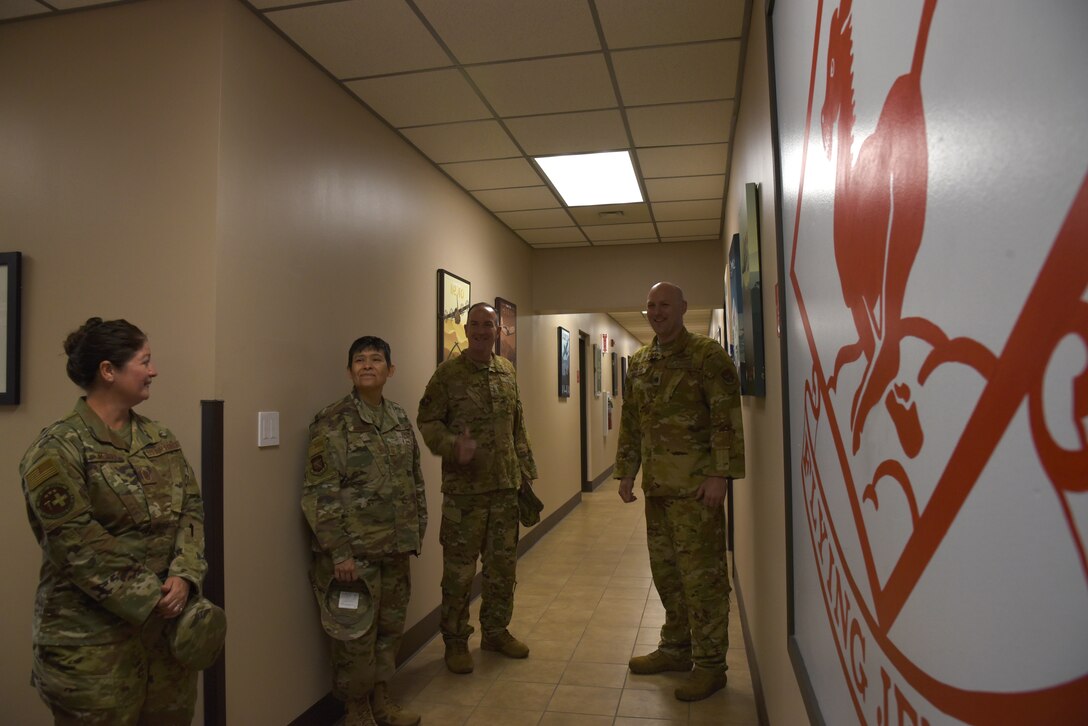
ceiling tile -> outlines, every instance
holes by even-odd
[[[660,234],[663,238],[681,236],[717,235],[721,228],[721,219],[710,219],[708,220],[668,221],[658,221],[657,226]]]
[[[624,105],[643,105],[734,98],[739,58],[740,40],[678,46],[649,48],[615,52],[611,54],[621,96]]]
[[[561,208],[557,209],[549,209],[503,212],[496,213],[496,216],[511,228],[516,231],[528,229],[564,227],[571,224],[572,220],[566,211]]]
[[[686,0],[682,2],[664,2],[660,0],[596,0],[596,5],[607,44],[612,49],[630,47],[740,37],[742,33],[745,0]]]
[[[474,196],[486,207],[493,212],[536,209],[557,208],[561,206],[557,198],[548,187],[544,186],[527,187],[502,189],[493,189],[474,192]]]
[[[505,121],[509,130],[528,155],[537,156],[606,151],[625,149],[629,146],[627,135],[620,112],[613,109],[609,110],[513,118]]]
[[[732,119],[733,101],[711,101],[711,102],[628,108],[627,115],[636,146],[661,146],[727,142]]]
[[[520,153],[503,128],[495,120],[487,120],[403,129],[402,133],[425,154],[437,163],[442,163],[514,157],[520,157]]]
[[[578,227],[560,227],[556,228],[530,229],[517,231],[518,235],[531,244],[556,244],[576,242],[585,242],[586,238]]]
[[[659,222],[700,219],[720,219],[722,212],[722,202],[720,198],[695,201],[658,202],[653,204],[654,218]]]
[[[626,240],[656,237],[656,232],[652,223],[636,223],[628,224],[582,226],[583,230],[590,240],[596,241],[613,240]]]
[[[400,0],[350,0],[341,2],[269,11],[265,16],[338,79],[450,66],[450,59],[406,3]]]
[[[646,190],[651,202],[705,199],[722,199],[724,192],[725,175],[712,175],[709,176],[683,177],[645,180]]]
[[[644,203],[631,204],[599,205],[570,208],[571,214],[578,224],[583,225],[618,224],[647,222],[651,221],[649,206]]]
[[[543,181],[532,165],[523,158],[454,163],[441,165],[442,169],[464,188],[470,191],[511,187],[519,187],[540,186]]]
[[[513,2],[506,0],[415,0],[416,4],[459,62],[466,64],[600,50],[599,41],[588,3],[583,0],[548,0],[544,2]]]
[[[346,84],[349,89],[394,127],[402,127],[492,118],[492,114],[457,68],[438,70],[351,81]]]
[[[724,174],[726,168],[728,144],[721,143],[689,146],[657,147],[640,148],[636,151],[642,174],[647,178],[677,176],[691,176],[713,174]]]
[[[495,110],[501,116],[533,115],[569,111],[591,110],[616,107],[616,99],[603,54],[596,54],[503,63],[467,68],[468,73]]]

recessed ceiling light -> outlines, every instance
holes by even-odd
[[[536,161],[569,207],[643,202],[643,198],[636,179],[629,151],[543,157],[535,157]]]

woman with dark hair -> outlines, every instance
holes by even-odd
[[[176,438],[165,427],[131,410],[149,397],[150,384],[157,374],[146,335],[128,321],[91,318],[64,341],[69,378],[86,391],[70,414],[44,429],[21,461],[20,472],[31,526],[43,552],[34,616],[32,682],[53,713],[56,724],[190,724],[193,716],[197,673],[171,637],[190,598],[196,599],[205,571],[202,503],[196,480]]]

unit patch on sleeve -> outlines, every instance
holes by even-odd
[[[36,508],[41,516],[50,519],[56,519],[62,517],[70,512],[73,506],[73,497],[65,486],[58,484],[54,484],[43,489],[36,497]]]

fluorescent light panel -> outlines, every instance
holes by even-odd
[[[629,151],[544,157],[534,158],[569,207],[643,202],[643,198],[636,179]]]

